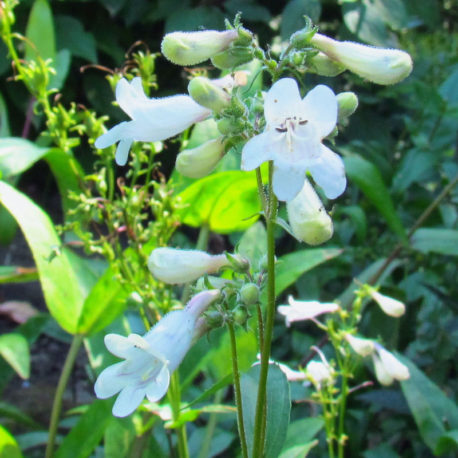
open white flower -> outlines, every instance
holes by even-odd
[[[119,81],[116,87],[116,100],[125,113],[129,115],[132,120],[122,122],[113,127],[95,141],[96,148],[102,149],[119,142],[116,153],[116,162],[120,165],[125,165],[131,145],[135,141],[151,142],[164,140],[174,136],[188,128],[193,124],[202,120],[209,116],[211,111],[199,105],[189,95],[177,95],[156,99],[147,97],[143,90],[141,78],[136,76],[130,83],[124,78]]]
[[[410,379],[410,373],[408,368],[398,360],[395,356],[380,345],[376,343],[376,353],[372,354],[377,380],[383,385],[391,385],[395,379],[401,381]]]
[[[292,322],[308,320],[325,313],[333,313],[340,309],[336,303],[321,303],[317,301],[296,301],[291,295],[288,298],[289,305],[280,305],[277,309],[279,313],[285,317],[285,324],[289,327]]]
[[[187,283],[195,280],[207,273],[213,273],[218,271],[222,267],[231,264],[225,255],[211,255],[203,251],[197,250],[184,250],[165,247],[161,247],[153,250],[148,260],[148,267],[153,275],[158,279],[169,284],[178,284]]]
[[[346,179],[343,161],[339,156],[320,142],[333,131],[337,121],[338,103],[334,92],[326,85],[318,85],[302,99],[296,81],[291,78],[284,78],[277,81],[265,95],[264,110],[266,125],[264,132],[250,139],[245,145],[242,152],[242,169],[248,171],[256,168],[266,161],[272,160],[274,164],[273,189],[279,200],[288,201],[294,198],[302,189],[307,171],[311,173],[314,180],[324,191],[328,198],[333,199],[339,196],[346,188]]]
[[[113,416],[124,417],[132,413],[140,404],[145,396],[152,402],[156,402],[164,396],[168,389],[171,374],[179,365],[189,349],[198,333],[197,319],[220,294],[218,290],[211,290],[196,294],[183,310],[172,311],[161,319],[147,334],[142,337],[136,334],[131,334],[127,337],[115,334],[108,334],[105,338],[105,344],[111,353],[126,360],[110,366],[103,370],[97,379],[94,389],[98,398],[105,399],[120,393],[113,407]]]
[[[373,340],[357,337],[347,333],[345,334],[345,338],[354,351],[361,356],[364,357],[371,355],[375,350],[375,344]]]
[[[322,384],[325,384],[332,381],[333,376],[333,372],[331,367],[327,363],[319,361],[310,361],[306,367],[306,373],[308,377],[312,382],[315,385],[320,388]]]

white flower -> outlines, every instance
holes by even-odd
[[[213,273],[217,271],[222,267],[230,264],[225,255],[210,255],[204,251],[194,250],[184,250],[165,247],[154,249],[151,254],[148,260],[148,267],[153,275],[158,279],[169,284],[176,284],[187,283],[195,280],[207,273]]]
[[[350,334],[345,334],[345,338],[354,351],[358,354],[363,357],[371,355],[375,350],[375,345],[372,340],[358,337],[356,337]]]
[[[340,309],[336,303],[321,303],[317,301],[297,301],[291,296],[288,297],[289,306],[285,305],[280,305],[277,310],[281,315],[285,316],[285,324],[289,327],[292,322],[308,320],[325,313],[333,313]]]
[[[304,185],[301,191],[291,200],[287,204],[288,219],[291,226],[292,231],[296,238],[311,245],[318,245],[326,242],[333,236],[333,225],[332,220],[326,211],[320,199],[307,179],[305,179]]]
[[[113,407],[113,416],[124,417],[131,414],[140,404],[145,396],[152,402],[156,402],[166,394],[169,384],[171,374],[179,365],[189,349],[196,334],[196,322],[200,314],[207,309],[210,304],[218,298],[220,294],[218,290],[211,290],[200,293],[192,298],[185,309],[171,312],[162,318],[147,334],[142,337],[136,334],[132,334],[127,337],[115,334],[108,334],[105,338],[105,344],[110,352],[126,361],[115,364],[104,369],[97,379],[94,387],[97,398],[106,399],[120,392]]]
[[[271,359],[269,359],[269,364],[274,364],[278,366],[280,370],[284,373],[288,381],[303,381],[307,379],[307,374],[303,371],[297,371],[292,369],[288,366],[287,365]],[[258,362],[254,363],[253,366],[260,364],[261,356],[258,352],[257,356]]]
[[[266,125],[264,132],[250,139],[245,145],[242,152],[242,169],[248,171],[256,168],[266,161],[272,160],[274,164],[273,189],[279,200],[288,201],[294,198],[300,191],[304,184],[306,172],[310,172],[315,182],[322,187],[327,197],[333,199],[342,194],[346,186],[346,180],[343,162],[339,156],[321,143],[323,139],[332,132],[336,124],[338,107],[337,99],[330,87],[318,85],[308,93],[304,99],[301,98],[296,81],[290,78],[283,78],[276,82],[265,95],[264,110]]]
[[[388,316],[398,317],[402,316],[405,312],[405,306],[402,302],[382,294],[371,288],[370,293],[373,300],[376,301],[385,314],[390,315]]]
[[[306,373],[313,383],[315,385],[319,387],[324,384],[332,380],[333,375],[332,368],[327,363],[319,361],[310,361],[306,367]]]
[[[410,378],[410,374],[408,368],[403,364],[391,353],[379,345],[376,345],[377,352],[372,355],[377,379],[383,385],[388,385],[392,384],[394,380],[404,381]]]
[[[122,122],[113,127],[95,141],[96,148],[102,149],[119,142],[116,153],[116,162],[120,165],[124,165],[127,161],[128,153],[134,141],[152,142],[164,140],[180,133],[195,123],[204,119],[210,115],[210,110],[199,105],[189,95],[177,95],[156,99],[147,97],[143,90],[141,78],[137,76],[130,83],[125,79],[121,79],[116,86],[116,100],[125,113],[129,115],[132,120]]]

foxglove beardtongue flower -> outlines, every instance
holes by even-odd
[[[187,283],[196,280],[203,275],[207,273],[214,273],[224,266],[230,265],[230,263],[225,255],[210,255],[204,251],[194,250],[183,250],[164,247],[153,250],[148,260],[148,266],[152,274],[158,279],[169,284],[178,284]]]
[[[332,368],[327,364],[323,362],[319,361],[310,361],[306,367],[306,373],[308,377],[313,383],[315,385],[319,388],[324,384],[331,381],[333,373],[332,372]]]
[[[285,324],[289,327],[292,322],[308,320],[325,313],[333,313],[339,310],[340,308],[336,303],[321,303],[317,301],[295,301],[291,295],[288,299],[289,305],[280,305],[277,309],[279,313],[285,317]]]
[[[333,199],[339,196],[345,190],[346,182],[343,162],[339,156],[321,143],[323,139],[333,131],[337,120],[337,98],[329,87],[321,85],[315,87],[302,100],[296,81],[291,78],[283,78],[276,82],[266,94],[264,102],[264,111],[266,126],[264,132],[250,139],[245,145],[242,152],[242,169],[248,171],[256,168],[266,161],[274,161],[273,190],[280,201],[290,201],[301,191],[305,181],[306,171],[310,172],[315,182],[322,187],[327,197]]]
[[[403,364],[391,353],[378,344],[376,344],[376,353],[372,354],[377,380],[383,385],[388,385],[392,384],[394,380],[404,381],[410,378],[409,368]]]
[[[361,356],[364,357],[371,355],[375,350],[375,344],[372,340],[358,337],[356,337],[350,334],[345,334],[345,338],[354,351]]]
[[[96,148],[102,149],[119,142],[116,153],[116,162],[120,165],[125,165],[131,145],[135,141],[151,142],[164,140],[174,136],[188,128],[193,124],[206,118],[210,115],[211,111],[199,105],[189,95],[178,95],[156,99],[147,97],[142,86],[141,77],[136,77],[130,83],[125,79],[121,79],[116,86],[116,99],[121,108],[130,116],[132,120],[122,122],[109,130],[95,141]]]
[[[333,225],[332,220],[326,211],[320,199],[307,179],[305,179],[304,185],[301,191],[291,200],[287,202],[287,209],[289,222],[291,226],[292,231],[296,238],[311,245],[319,245],[329,240],[333,234]]]
[[[192,344],[197,332],[196,324],[199,317],[219,296],[219,290],[209,290],[194,296],[183,310],[172,311],[161,319],[149,332],[142,337],[136,334],[132,334],[127,337],[115,334],[108,334],[105,338],[105,344],[109,351],[125,361],[115,364],[104,369],[97,379],[94,388],[98,398],[105,399],[120,393],[113,407],[113,416],[124,417],[131,414],[140,404],[145,396],[152,402],[156,402],[166,394],[169,384],[171,374],[179,365]]]
[[[317,33],[311,38],[311,44],[324,53],[341,64],[354,73],[375,83],[385,85],[394,84],[401,81],[409,75],[412,69],[412,60],[409,54],[401,50],[380,48],[347,41],[341,42]]]
[[[398,317],[402,316],[405,312],[405,306],[402,302],[392,298],[384,295],[378,292],[374,289],[370,287],[370,294],[373,300],[376,301],[385,314],[390,315],[388,316]]]

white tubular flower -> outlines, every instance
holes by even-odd
[[[332,237],[333,233],[333,225],[332,220],[326,211],[320,199],[307,179],[305,179],[304,185],[301,191],[291,200],[287,202],[287,209],[289,222],[293,233],[298,239],[314,246],[324,243]]]
[[[222,140],[222,136],[216,139],[210,140],[195,148],[182,150],[177,156],[176,161],[176,169],[184,176],[192,178],[201,178],[211,173],[225,154],[225,144]]]
[[[175,64],[184,66],[197,64],[202,62],[227,49],[232,42],[238,38],[238,34],[237,30],[218,31],[210,30],[205,31],[189,32],[173,32],[165,35],[161,44],[161,51],[166,58]]]
[[[178,95],[156,99],[147,97],[143,90],[141,78],[136,76],[130,83],[125,79],[121,79],[116,86],[116,100],[125,113],[130,116],[132,120],[122,122],[113,127],[95,141],[96,148],[102,149],[119,142],[116,153],[116,161],[118,165],[126,165],[129,151],[134,141],[152,142],[164,140],[174,136],[188,128],[193,124],[206,118],[210,115],[211,111],[199,105],[189,95]]]
[[[185,309],[170,312],[165,316],[146,334],[142,337],[136,334],[132,334],[127,337],[115,334],[108,334],[105,338],[105,344],[110,352],[116,356],[126,360],[105,368],[97,379],[94,388],[97,397],[103,399],[119,394],[112,410],[113,414],[118,417],[124,417],[131,414],[141,403],[145,396],[152,402],[158,401],[166,394],[169,384],[170,376],[179,365],[191,346],[196,330],[197,319],[220,294],[218,290],[211,290],[200,293],[192,298]]]
[[[264,132],[250,139],[245,145],[242,152],[242,169],[248,171],[256,168],[266,161],[274,161],[273,190],[280,201],[291,201],[302,189],[305,181],[306,171],[310,172],[315,182],[322,187],[327,197],[333,199],[342,194],[346,186],[346,180],[343,162],[339,156],[321,143],[323,139],[333,131],[337,121],[338,102],[334,93],[328,86],[318,85],[302,99],[296,81],[291,78],[283,78],[274,83],[265,96],[264,111],[266,126]]]
[[[402,302],[392,298],[384,295],[380,293],[375,290],[371,289],[370,295],[374,301],[378,304],[385,314],[394,317],[398,317],[402,316],[405,312],[405,306]]]
[[[178,284],[187,283],[195,280],[207,273],[214,273],[224,266],[231,265],[225,255],[210,255],[204,251],[194,250],[183,250],[164,247],[154,249],[148,259],[148,267],[152,274],[159,280],[169,284]]]
[[[319,361],[310,361],[306,367],[306,373],[311,381],[315,385],[319,388],[320,387],[328,382],[332,381],[333,375],[332,368],[327,363]]]
[[[279,313],[285,317],[285,323],[288,328],[292,322],[309,320],[325,313],[335,313],[340,307],[334,303],[321,303],[317,301],[296,301],[291,295],[288,298],[289,305],[280,305],[277,309]]]
[[[380,345],[376,345],[377,353],[373,353],[373,359],[376,375],[377,378],[382,385],[388,385],[392,384],[394,380],[402,381],[410,378],[410,374],[408,368],[398,360],[395,356]]]
[[[269,364],[274,364],[278,366],[280,370],[284,373],[288,381],[303,381],[307,379],[307,374],[303,371],[297,371],[292,369],[288,366],[285,364],[269,359]],[[261,356],[259,353],[256,355],[258,362],[254,363],[253,366],[256,365],[260,364]]]
[[[358,337],[356,337],[350,334],[345,334],[345,338],[354,351],[361,356],[364,357],[368,356],[374,353],[375,349],[375,345],[372,340]]]
[[[324,53],[341,64],[354,73],[375,83],[383,85],[390,85],[399,82],[408,76],[411,72],[413,64],[409,54],[401,50],[393,49],[379,48],[349,41],[340,42],[320,34],[315,34],[311,40],[311,44]]]

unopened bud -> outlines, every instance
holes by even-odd
[[[412,69],[412,60],[409,54],[401,50],[383,48],[379,48],[348,41],[340,42],[320,34],[315,34],[311,40],[311,44],[331,58],[339,62],[352,72],[375,83],[385,85],[394,84],[401,81],[409,75]]]
[[[373,341],[369,339],[367,339],[356,337],[350,334],[345,334],[345,338],[354,351],[361,356],[364,357],[371,355],[375,350],[375,345]]]
[[[410,378],[410,373],[408,368],[398,360],[395,356],[380,345],[377,345],[377,353],[373,353],[373,361],[377,379],[383,385],[388,385],[392,384],[394,380],[404,381]]]
[[[405,306],[402,302],[392,298],[384,295],[378,292],[373,288],[369,286],[369,292],[372,299],[378,304],[385,314],[394,317],[398,317],[402,316],[405,312]]]
[[[195,77],[190,82],[188,86],[188,91],[191,97],[200,105],[210,109],[213,111],[218,112],[229,106],[230,102],[230,98],[229,94],[217,85],[212,83],[210,79],[203,77]]]
[[[224,50],[235,40],[238,38],[238,32],[234,30],[221,31],[207,30],[206,31],[190,32],[173,32],[165,35],[161,44],[161,51],[166,58],[177,65],[192,65],[200,63],[210,58]]]
[[[226,253],[226,256],[232,267],[235,271],[240,272],[246,272],[250,269],[250,264],[248,260],[240,255],[236,254],[234,254]]]
[[[345,71],[345,67],[338,62],[334,60],[329,58],[326,54],[320,52],[308,60],[310,72],[315,73],[319,75],[328,77],[332,77],[336,76]]]
[[[243,46],[233,46],[213,56],[211,60],[214,66],[220,69],[231,69],[249,62],[253,59],[253,52],[252,48],[247,47]]]
[[[233,313],[233,318],[235,323],[242,326],[245,325],[249,317],[247,310],[243,307],[238,307]]]
[[[289,221],[292,231],[296,238],[311,245],[319,245],[329,240],[333,234],[333,224],[322,203],[310,183],[306,180],[302,189],[296,197],[287,203],[287,209]]]
[[[241,288],[240,292],[240,296],[241,300],[244,305],[249,306],[255,304],[259,301],[259,288],[256,284],[252,283],[247,283]]]
[[[225,153],[225,146],[220,137],[216,139],[210,140],[195,148],[184,150],[177,155],[176,162],[176,169],[184,176],[192,178],[200,178],[208,175],[216,166]]]
[[[358,99],[355,93],[351,92],[344,92],[337,94],[338,108],[338,123],[352,115],[356,110],[358,106]]]
[[[209,328],[214,328],[221,327],[224,323],[224,318],[220,312],[216,311],[207,312],[205,316],[206,322]]]
[[[310,46],[310,41],[316,32],[317,28],[307,28],[298,31],[292,34],[290,38],[290,43],[297,49],[301,49]]]

